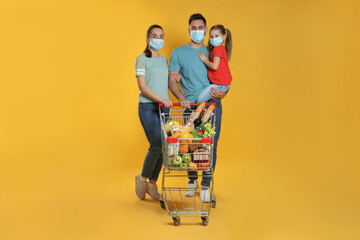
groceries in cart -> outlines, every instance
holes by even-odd
[[[164,126],[167,136],[166,152],[167,160],[164,165],[170,170],[184,171],[191,170],[189,171],[205,170],[209,169],[211,164],[210,160],[211,156],[212,138],[215,134],[215,127],[211,119],[215,106],[211,105],[205,110],[206,103],[204,102],[198,106],[196,110],[190,113],[181,119],[175,119],[171,115]],[[186,123],[182,125],[178,122]]]
[[[206,103],[202,102],[197,108],[197,109],[190,114],[187,118],[186,122],[183,126],[177,121],[170,118],[166,121],[165,128],[168,137],[178,137],[180,133],[187,132],[191,133],[193,138],[211,137],[215,136],[215,126],[212,125],[211,117],[215,108],[215,105],[210,105],[208,109],[205,110]]]
[[[182,108],[179,103],[174,103],[169,112],[163,112],[159,105],[159,110],[161,122],[161,129],[164,166],[163,171],[162,190],[160,202],[161,207],[166,209],[172,218],[176,226],[180,224],[180,216],[200,216],[205,227],[209,221],[210,208],[216,206],[216,200],[214,192],[213,168],[213,139],[215,135],[216,107],[215,103],[204,103],[196,104],[191,103],[190,106],[196,108],[196,110],[186,109]],[[181,178],[188,178],[195,175],[210,178],[210,186],[205,189],[196,186],[196,184],[189,190],[188,187],[176,186],[179,182],[172,179]],[[207,190],[210,195],[210,199],[205,201],[200,195]],[[187,191],[194,191],[192,195],[186,195]]]

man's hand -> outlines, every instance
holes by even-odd
[[[224,92],[220,90],[216,90],[213,88],[211,88],[210,95],[212,99],[223,99],[226,95],[228,92],[229,91]]]
[[[172,78],[176,80],[177,83],[179,83],[181,79],[181,75],[180,72],[170,72]]]
[[[190,107],[190,101],[189,101],[184,98],[180,98],[182,99],[179,99],[180,106],[184,108],[188,107],[189,109]]]

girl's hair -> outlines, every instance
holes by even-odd
[[[213,30],[219,30],[222,35],[225,35],[226,33],[225,47],[227,55],[227,58],[229,62],[231,58],[232,44],[232,36],[230,30],[225,28],[223,25],[213,25],[215,26],[211,27],[210,31]],[[208,47],[208,51],[211,53],[214,48],[210,43],[210,38],[209,40]]]
[[[158,28],[162,30],[163,30],[161,26],[154,24],[156,25],[153,25],[148,28],[146,36],[149,37],[150,37],[150,34],[153,29]],[[145,53],[146,57],[151,58],[152,56],[152,54],[149,48],[148,44],[147,44],[145,49],[143,53]]]

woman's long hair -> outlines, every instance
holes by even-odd
[[[155,25],[150,26],[148,30],[147,31],[146,37],[147,36],[149,38],[151,31],[156,28],[161,28],[159,29],[163,30],[161,26],[155,24]],[[147,44],[145,49],[143,53],[145,53],[146,57],[150,58],[152,57],[152,53],[149,48],[148,44]]]
[[[225,28],[223,25],[213,25],[215,26],[211,27],[210,31],[213,30],[219,30],[222,35],[225,35],[226,33],[225,47],[227,55],[227,58],[229,62],[231,58],[232,46],[232,36],[230,30]],[[211,53],[214,48],[215,47],[210,44],[210,38],[209,40],[208,47],[208,51]]]

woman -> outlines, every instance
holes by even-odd
[[[161,170],[163,161],[160,124],[159,111],[158,103],[161,102],[167,107],[162,110],[168,113],[168,108],[172,107],[172,103],[169,99],[168,88],[168,68],[167,59],[158,53],[158,50],[162,48],[164,44],[164,32],[161,26],[157,25],[153,25],[148,28],[146,39],[147,45],[143,53],[136,58],[136,77],[140,91],[139,98],[139,109],[138,107],[140,121],[144,129],[147,138],[150,144],[147,154],[144,161],[141,174],[136,175],[135,180],[136,184],[135,191],[137,195],[140,199],[144,199],[147,192],[153,200],[159,200],[160,198],[156,183]]]

